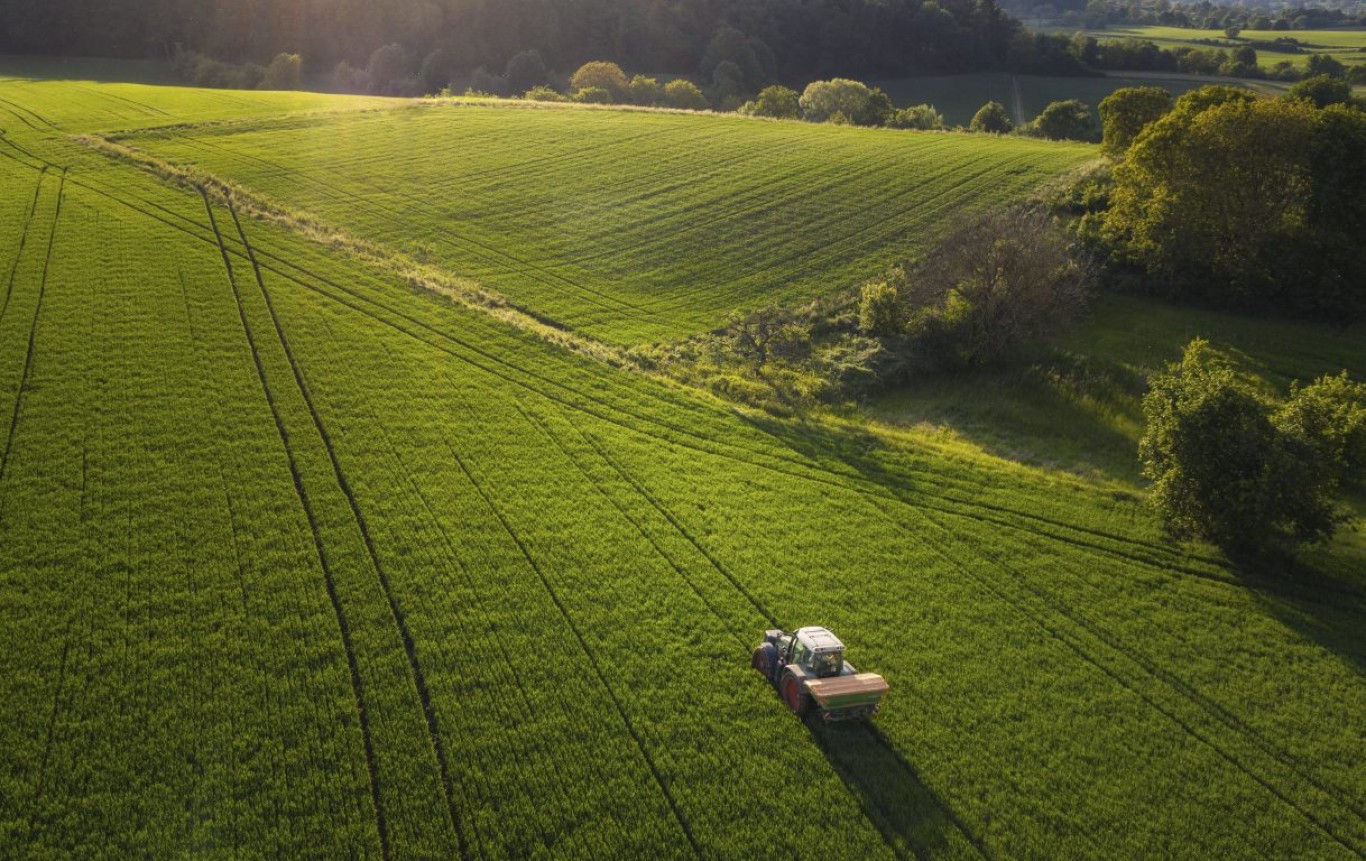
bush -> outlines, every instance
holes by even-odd
[[[628,92],[630,101],[634,104],[644,106],[655,106],[664,104],[664,89],[657,79],[641,75],[635,75],[628,84]]]
[[[628,80],[620,66],[615,63],[604,61],[593,61],[584,64],[572,75],[570,85],[573,90],[596,88],[607,91],[615,100],[623,98],[628,91]]]
[[[1088,106],[1076,99],[1053,101],[1032,121],[1022,131],[1023,133],[1052,140],[1068,140],[1091,141],[1096,138],[1096,128],[1094,119]]]
[[[901,332],[905,324],[905,316],[900,294],[896,284],[886,280],[870,281],[862,287],[858,311],[858,329],[865,334],[876,336],[891,336]]]
[[[1000,102],[990,101],[978,110],[970,122],[969,131],[994,134],[1007,134],[1014,130],[1014,124],[1004,106]]]
[[[982,367],[1010,359],[1044,335],[1059,330],[1079,314],[1086,304],[1087,276],[1085,268],[1073,259],[1071,249],[1061,232],[1044,212],[1026,209],[998,211],[957,226],[905,283],[898,285],[910,309],[906,330],[920,355],[933,354],[936,366]]]
[[[523,99],[532,101],[549,102],[564,102],[569,101],[568,97],[554,89],[545,85],[531,88],[523,94]]]
[[[572,99],[577,102],[589,104],[611,104],[616,101],[611,92],[601,87],[584,87],[576,90],[573,94]]]
[[[838,113],[855,122],[866,110],[873,91],[863,83],[848,79],[837,78],[827,81],[816,81],[807,86],[798,101],[804,118],[811,122],[830,122]]]
[[[888,127],[900,129],[925,130],[939,130],[944,128],[943,116],[933,107],[927,104],[922,104],[903,109],[894,113],[887,122]]]
[[[1335,376],[1323,376],[1307,387],[1294,386],[1289,400],[1274,417],[1275,424],[1285,433],[1300,441],[1314,453],[1325,481],[1335,485],[1359,487],[1366,483],[1366,384],[1351,381],[1345,371]]]
[[[779,85],[774,85],[766,88],[761,91],[753,104],[752,115],[782,119],[797,119],[800,115],[799,95],[795,90]]]
[[[689,81],[682,79],[675,79],[664,86],[664,101],[665,105],[672,108],[690,110],[706,110],[709,106],[707,99],[698,87]]]
[[[1293,85],[1287,94],[1287,99],[1305,99],[1320,109],[1333,104],[1349,104],[1352,98],[1352,86],[1344,79],[1324,74],[1306,78]]]
[[[1338,400],[1334,382],[1324,380],[1294,394],[1289,404],[1273,417],[1270,408],[1217,357],[1206,342],[1197,338],[1186,347],[1182,360],[1154,377],[1142,403],[1148,426],[1138,448],[1145,476],[1153,480],[1152,500],[1173,533],[1204,538],[1232,550],[1256,552],[1329,538],[1342,517],[1332,496],[1345,469],[1330,440],[1352,438],[1352,433],[1336,434],[1322,427],[1334,425]]]

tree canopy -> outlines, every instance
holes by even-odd
[[[1207,87],[1182,96],[1170,112],[1145,127],[1115,167],[1110,209],[1103,215],[1101,232],[1123,256],[1147,270],[1155,282],[1179,296],[1222,307],[1249,310],[1279,310],[1341,319],[1366,313],[1366,264],[1361,239],[1366,223],[1366,114],[1341,105],[1320,110],[1307,100],[1256,99],[1251,93],[1225,87]]]
[[[360,69],[380,46],[398,42],[417,64],[435,51],[444,51],[458,72],[505,69],[515,55],[534,48],[548,67],[566,72],[592,59],[606,59],[630,68],[694,75],[711,82],[720,63],[733,62],[748,93],[771,83],[837,75],[871,78],[918,72],[955,72],[1001,67],[1021,27],[990,0],[939,3],[931,0],[471,0],[44,0],[0,4],[0,51],[17,53],[169,58],[180,48],[231,62],[266,62],[279,53],[299,53],[308,69],[326,72],[343,60]]]

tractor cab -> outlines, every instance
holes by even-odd
[[[823,678],[841,675],[845,667],[843,659],[844,644],[828,630],[822,627],[804,627],[791,634],[784,634],[776,644],[786,664],[794,664],[805,668],[818,678]]]

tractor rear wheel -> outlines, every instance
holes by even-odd
[[[782,678],[781,691],[784,701],[792,712],[800,717],[805,716],[810,709],[811,701],[809,695],[800,681],[795,676],[788,674]]]
[[[772,680],[777,655],[771,643],[762,643],[752,651],[751,660],[752,667],[759,672],[767,679]]]

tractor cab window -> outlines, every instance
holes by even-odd
[[[791,662],[801,666],[807,666],[810,658],[810,651],[802,642],[796,641],[794,645]]]
[[[825,677],[838,675],[842,667],[842,653],[838,651],[832,651],[813,656],[810,662],[810,667],[818,677]]]

